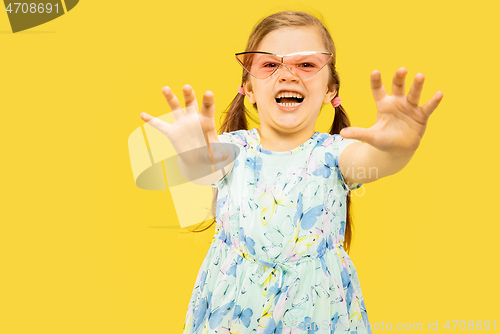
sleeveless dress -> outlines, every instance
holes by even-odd
[[[344,148],[358,140],[317,132],[307,141],[293,150],[282,152],[273,152],[261,148],[258,130],[240,130],[219,135],[220,143],[229,143],[235,157],[234,166],[223,178],[211,186],[218,189],[215,234],[198,274],[188,307],[182,334],[199,333],[332,333],[371,334],[366,310],[356,269],[342,245],[344,239],[347,193],[362,186],[358,182],[348,188],[338,167],[338,159]]]

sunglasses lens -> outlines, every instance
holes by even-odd
[[[259,53],[246,53],[235,56],[239,63],[250,73],[261,80],[268,77],[280,67],[282,58],[277,56]],[[301,78],[306,78],[315,74],[323,67],[324,67],[331,57],[326,54],[313,53],[311,54],[301,54],[283,57],[284,63],[295,75]]]

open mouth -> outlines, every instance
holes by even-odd
[[[303,102],[304,98],[290,97],[284,97],[280,98],[275,98],[276,101],[280,106],[285,107],[295,107],[299,105]]]

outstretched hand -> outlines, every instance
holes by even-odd
[[[367,143],[382,151],[387,151],[396,154],[404,154],[413,152],[417,149],[424,134],[428,120],[433,111],[437,108],[443,97],[443,93],[440,91],[436,92],[432,98],[423,105],[419,107],[419,101],[424,81],[424,75],[418,72],[407,96],[405,98],[405,79],[407,72],[406,68],[402,67],[397,69],[393,79],[392,90],[392,95],[388,95],[386,90],[381,80],[381,73],[377,70],[373,71],[370,76],[372,92],[376,103],[377,112],[375,124],[371,128],[352,127],[348,127],[341,130],[340,135],[345,138],[357,139]]]
[[[186,165],[195,165],[201,163],[210,164],[212,160],[217,162],[228,157],[228,151],[225,147],[221,145],[213,147],[212,143],[219,143],[214,117],[215,117],[215,109],[214,94],[208,90],[203,96],[203,102],[200,114],[194,90],[187,84],[183,87],[183,91],[186,107],[183,109],[178,99],[173,93],[169,86],[162,87],[162,92],[171,108],[174,119],[174,125],[170,124],[160,119],[143,112],[139,115],[143,120],[167,136],[176,152]],[[197,149],[202,148],[209,146],[212,152]]]
[[[214,94],[208,91],[204,93],[202,106],[200,114],[194,91],[190,85],[184,85],[183,91],[186,107],[182,108],[179,101],[170,88],[166,86],[161,90],[172,110],[174,124],[170,124],[159,118],[154,117],[144,112],[140,114],[141,118],[150,125],[166,135],[178,155],[178,162],[179,170],[185,179],[196,184],[205,185],[214,183],[221,179],[221,174],[215,171],[222,169],[226,166],[231,166],[233,156],[225,145],[221,145],[217,134],[214,117],[215,115]]]

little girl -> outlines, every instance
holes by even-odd
[[[182,108],[171,90],[165,87],[163,91],[172,110],[177,112],[174,126],[143,113],[142,118],[166,134],[171,141],[181,146],[181,133],[189,130],[188,118],[200,123],[208,143],[226,143],[238,148],[238,155],[222,149],[213,149],[210,158],[217,162],[229,158],[233,159],[222,178],[211,185],[216,189],[215,235],[198,274],[188,307],[183,333],[344,333],[365,334],[371,331],[356,269],[348,254],[351,238],[351,223],[349,215],[350,192],[364,184],[398,172],[410,161],[422,138],[429,117],[444,95],[439,91],[423,107],[418,105],[424,77],[418,73],[407,97],[404,86],[406,68],[398,69],[393,79],[392,96],[387,95],[378,70],[371,73],[371,85],[377,109],[376,123],[368,129],[352,127],[339,98],[339,77],[335,67],[335,46],[328,30],[316,17],[303,12],[285,11],[268,16],[256,26],[250,36],[245,52],[236,54],[237,61],[243,68],[242,84],[225,117],[221,135],[217,135],[214,119],[215,111],[213,93],[205,92],[201,113],[178,114]],[[323,106],[331,102],[336,110],[329,134],[314,131],[318,115]],[[258,110],[260,127],[248,130],[244,97]],[[187,84],[183,90],[187,107],[197,106],[194,91]]]

